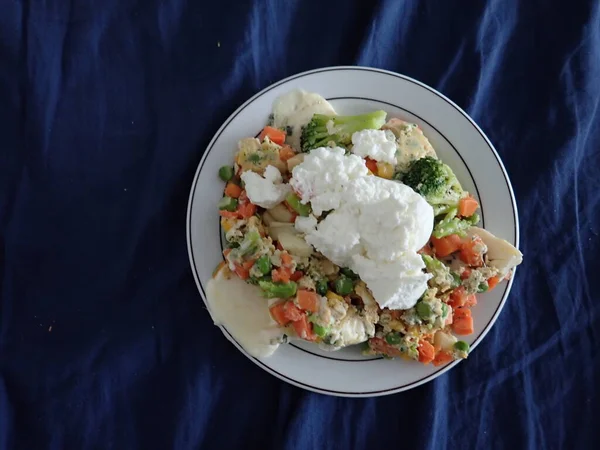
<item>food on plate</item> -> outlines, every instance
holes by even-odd
[[[223,166],[216,175],[226,184],[218,208],[227,247],[223,252],[224,261],[219,264],[208,287],[209,309],[216,324],[224,324],[239,344],[252,356],[267,357],[290,338],[312,342],[329,351],[363,343],[365,353],[410,359],[437,366],[468,357],[469,347],[465,337],[475,333],[471,309],[478,303],[478,295],[497,287],[523,259],[521,253],[510,244],[479,227],[478,201],[463,188],[451,168],[440,159],[419,126],[396,118],[389,119],[383,110],[351,116],[338,115],[321,95],[295,90],[278,98],[269,121],[257,137],[242,137],[231,165]]]

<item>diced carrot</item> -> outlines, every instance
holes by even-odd
[[[481,252],[475,250],[476,245],[481,244],[481,240],[479,237],[475,237],[475,238],[463,243],[460,251],[459,256],[462,261],[470,266],[475,267],[479,267],[483,265],[483,256]]]
[[[433,361],[435,354],[435,350],[432,344],[425,340],[421,340],[418,345],[419,361],[423,363],[423,364],[427,364]]]
[[[471,196],[462,198],[459,202],[458,209],[458,214],[464,217],[469,217],[473,215],[479,206],[478,202]]]
[[[275,282],[279,282],[288,283],[290,280],[290,275],[291,275],[289,270],[283,267],[277,269],[273,269],[271,274],[272,276],[272,280]]]
[[[312,324],[307,320],[307,316],[303,314],[299,320],[293,322],[292,325],[296,333],[299,337],[308,341],[315,341],[317,337],[313,332],[312,328]]]
[[[398,356],[402,356],[402,352],[398,349],[390,345],[382,338],[371,338],[369,341],[369,345],[371,349],[377,353],[384,354],[391,357]]]
[[[240,218],[247,219],[253,216],[256,212],[256,205],[255,205],[251,203],[246,203],[238,206],[237,213]]]
[[[227,183],[226,187],[224,192],[226,196],[234,198],[239,198],[242,192],[242,188],[234,183],[229,182],[231,183]]]
[[[300,280],[304,275],[303,271],[297,270],[290,276],[290,280],[296,282]]]
[[[286,161],[290,159],[296,155],[296,154],[292,148],[288,145],[284,145],[280,150],[279,152],[279,156],[282,161]]]
[[[261,142],[267,137],[274,143],[282,146],[285,141],[286,135],[285,131],[269,126],[265,126],[258,137]]]
[[[250,270],[255,263],[255,260],[248,260],[243,262],[242,267],[247,270]]]
[[[462,271],[460,276],[462,280],[469,278],[472,272],[472,269],[468,267],[464,267],[463,271]]]
[[[289,301],[284,303],[284,314],[286,318],[290,321],[294,322],[299,320],[303,317],[305,317],[305,314],[291,301]]]
[[[467,297],[465,289],[463,286],[459,286],[459,287],[453,290],[450,294],[450,300],[446,303],[454,309],[461,307],[465,304]]]
[[[447,363],[453,361],[453,357],[449,352],[443,351],[439,351],[441,352],[438,352],[433,360],[433,365],[435,366],[439,366]]]
[[[403,313],[403,311],[399,310],[389,310],[390,317],[394,320],[399,320],[401,317]]]
[[[289,253],[285,252],[281,253],[281,259],[284,265],[291,265],[293,261]]]
[[[466,307],[459,307],[454,310],[454,320],[465,318],[469,318],[473,316],[470,309]]]
[[[471,307],[477,305],[477,299],[475,294],[472,294],[467,296],[464,305],[466,307]]]
[[[433,250],[429,244],[429,243],[422,248],[417,252],[420,254],[431,256],[434,256],[433,251]]]
[[[473,321],[473,317],[463,317],[459,318],[455,318],[454,322],[452,326],[455,333],[459,335],[469,335],[474,332]]]
[[[451,235],[438,239],[432,236],[431,239],[435,252],[438,257],[444,257],[448,256],[457,251],[461,249],[462,239],[457,235]]]
[[[287,325],[291,321],[286,317],[284,308],[285,306],[285,302],[281,302],[275,304],[270,307],[270,311],[271,315],[275,321],[279,324],[283,326]]]
[[[306,311],[311,311],[309,312],[315,313],[319,311],[319,301],[318,297],[316,293],[305,289],[299,289],[297,293],[297,302],[300,308]]]
[[[378,171],[377,166],[377,162],[374,160],[370,158],[366,158],[365,163],[367,167],[373,174],[377,175]]]
[[[241,266],[237,265],[234,266],[235,270],[234,269],[235,273],[243,280],[245,280],[249,278],[249,270],[248,270]]]
[[[220,216],[229,219],[236,219],[240,216],[239,215],[237,211],[232,211],[220,210],[219,213]]]
[[[499,277],[495,276],[494,276],[488,279],[488,291],[494,289],[498,284],[500,280],[499,281]]]

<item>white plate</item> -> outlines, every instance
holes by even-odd
[[[382,109],[388,112],[388,116],[406,119],[419,124],[442,160],[452,167],[463,186],[480,201],[483,227],[518,247],[519,233],[517,210],[511,185],[501,160],[489,140],[471,118],[455,104],[437,91],[411,78],[387,71],[361,67],[331,67],[306,72],[287,78],[261,91],[236,110],[220,128],[204,152],[192,185],[187,214],[187,231],[188,249],[193,273],[202,297],[206,303],[205,287],[215,266],[221,259],[222,245],[217,203],[221,197],[223,186],[216,175],[220,166],[231,164],[240,138],[256,135],[266,123],[273,102],[279,95],[298,88],[318,93],[329,100],[339,114],[352,114]],[[224,327],[220,327],[225,336],[252,361],[270,373],[296,386],[329,395],[360,397],[386,395],[410,389],[438,377],[459,362],[440,367],[426,366],[419,363],[362,356],[359,348],[349,348],[336,352],[320,351],[316,345],[304,342],[282,345],[274,355],[268,358],[254,358],[245,353]],[[479,303],[473,310],[475,333],[466,339],[474,350],[495,322],[509,293],[511,282],[505,282],[491,292],[481,295]]]

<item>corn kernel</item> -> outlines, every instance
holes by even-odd
[[[337,294],[333,292],[328,290],[326,294],[326,298],[327,298],[330,300],[335,300],[337,301],[344,302],[344,298]]]
[[[383,162],[378,162],[377,165],[377,170],[378,176],[379,176],[386,179],[392,179],[392,178],[394,174],[394,166],[391,164]]]
[[[221,218],[221,225],[225,232],[227,233],[233,226],[233,222],[229,219],[225,218]]]

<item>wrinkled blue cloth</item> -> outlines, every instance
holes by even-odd
[[[35,1],[4,0],[0,9],[0,449],[196,449],[200,448],[349,449],[382,448],[436,449],[586,449],[600,438],[600,353],[600,295],[593,283],[600,275],[600,4],[596,1],[578,2],[494,0],[468,2],[428,1],[298,1],[209,2],[174,0]],[[394,70],[420,80],[443,92],[471,114],[495,144],[511,177],[520,211],[521,247],[526,259],[517,274],[512,293],[495,326],[467,361],[434,381],[405,393],[372,399],[345,399],[318,395],[290,386],[261,370],[235,349],[212,324],[192,277],[186,249],[185,214],[192,177],[206,145],[224,119],[247,98],[271,83],[307,69],[346,63]]]

